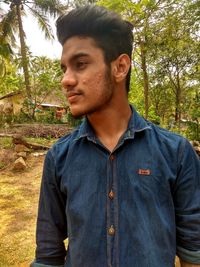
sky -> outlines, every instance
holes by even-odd
[[[23,23],[24,29],[26,36],[26,43],[30,49],[31,53],[32,51],[33,56],[43,56],[43,55],[54,59],[55,58],[60,58],[62,48],[58,41],[56,37],[55,22],[52,20],[51,24],[53,28],[53,31],[55,36],[55,40],[53,41],[45,40],[44,33],[41,32],[38,25],[36,20],[33,16],[29,15],[28,16],[23,18]]]

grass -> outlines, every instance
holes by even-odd
[[[54,138],[49,139],[43,138],[37,138],[27,137],[24,139],[28,142],[36,143],[38,144],[45,145],[49,145],[49,146],[53,144],[58,139],[52,139]],[[9,148],[13,148],[14,146],[12,141],[12,137],[0,137],[0,148],[9,149]]]
[[[12,142],[12,138],[10,137],[0,137],[0,148],[8,149],[9,148],[13,148],[14,146]]]
[[[5,163],[0,161],[0,169],[4,168],[6,165]]]
[[[14,161],[14,146],[11,137],[0,137],[0,227],[0,267],[28,267],[30,263],[34,258],[35,246],[35,227],[36,223],[38,199],[39,195],[40,181],[42,175],[43,157],[34,157],[28,154],[27,164],[28,166],[27,170],[22,173],[12,171],[12,168],[9,169]],[[44,138],[25,138],[29,142],[47,145],[52,145],[55,141],[55,139],[48,140]]]
[[[41,145],[45,145],[50,146],[54,144],[57,140],[58,139],[52,138],[49,139],[45,138],[39,138],[39,137],[37,138],[33,137],[35,138],[30,137],[26,137],[25,139],[27,142],[40,144]]]
[[[0,233],[0,267],[9,267],[13,266],[28,267],[30,263],[34,258],[35,244],[35,225],[37,213],[37,209],[41,174],[43,158],[40,158],[38,163],[38,159],[32,159],[29,164],[30,167],[28,171],[21,173],[13,173],[12,171],[0,172],[0,226],[1,224]]]

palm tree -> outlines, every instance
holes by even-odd
[[[25,41],[25,33],[24,33],[22,17],[29,12],[37,19],[39,26],[44,33],[47,39],[52,39],[53,37],[52,30],[49,23],[49,19],[47,15],[51,15],[55,18],[57,16],[61,14],[65,11],[67,7],[62,4],[60,0],[3,0],[1,5],[0,10],[3,10],[3,7],[8,7],[4,9],[8,11],[2,16],[1,14],[0,23],[0,48],[4,44],[9,44],[12,48],[15,43],[15,37],[14,33],[18,32],[20,42],[22,65],[24,75],[27,98],[31,100],[31,87],[30,83],[28,63],[27,48]]]

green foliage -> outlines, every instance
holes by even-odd
[[[15,33],[21,30],[18,27],[17,7],[18,6],[20,6],[21,10],[21,15],[24,16],[30,13],[37,19],[38,23],[43,31],[44,31],[46,37],[49,38],[53,38],[53,35],[51,27],[49,22],[49,18],[47,15],[53,16],[54,18],[59,15],[60,15],[67,10],[67,6],[62,4],[62,2],[58,0],[53,1],[51,0],[38,0],[30,1],[26,0],[22,1],[3,0],[4,5],[8,7],[4,9],[6,10],[8,9],[7,13],[4,14],[3,19],[0,23],[0,30],[2,29],[3,34],[2,35],[3,38],[9,41],[8,42],[12,47],[14,44],[15,38],[14,33]]]
[[[200,141],[200,126],[198,122],[190,121],[189,120],[186,124],[185,136],[189,139],[191,140],[195,140]]]
[[[5,60],[4,60],[2,56],[0,56],[0,78],[4,77],[6,72]]]
[[[72,114],[70,113],[72,112],[68,112],[67,117],[67,119],[69,126],[73,127],[77,127],[82,122],[82,118],[74,118]]]
[[[24,113],[23,110],[17,114],[0,114],[0,125],[1,127],[5,127],[5,125],[9,125],[15,123],[29,123],[34,121],[27,115],[29,114]]]
[[[52,60],[46,57],[33,57],[30,61],[31,80],[32,86],[32,94],[34,99],[36,100],[37,96],[39,98],[44,98],[51,92],[52,92],[55,88],[60,89],[60,85],[61,75],[60,64],[58,60]]]
[[[93,4],[97,2],[97,0],[74,0],[71,2],[71,6],[74,7],[81,6],[89,4]]]
[[[48,96],[53,93],[56,96],[62,101],[64,106],[65,104],[64,96],[61,93],[61,88],[60,83],[62,72],[61,74],[60,63],[58,60],[52,60],[46,57],[33,57],[30,61],[30,62],[32,93],[33,100],[30,106],[28,107],[32,109],[32,116],[34,119],[36,109],[38,105],[45,101]],[[46,123],[47,122],[52,120],[55,113],[51,116],[49,111],[48,113],[49,114],[45,116]]]
[[[49,110],[44,112],[46,113],[41,116],[37,116],[36,121],[37,119],[37,122],[43,123],[47,123],[51,124],[58,123],[58,121],[55,117],[55,110]]]
[[[102,0],[97,3],[103,5],[119,13],[133,24],[134,42],[134,46],[132,67],[131,89],[129,95],[129,100],[144,117],[148,110],[148,119],[169,129],[175,130],[184,134],[190,138],[199,138],[199,120],[200,116],[199,87],[200,83],[199,68],[200,70],[199,61],[200,58],[198,36],[200,28],[198,6],[198,1],[184,0],[165,0],[161,1],[157,0],[144,0],[140,1],[122,0]],[[32,111],[32,117],[34,118],[37,104],[45,100],[51,92],[61,98],[60,80],[62,75],[60,71],[60,65],[59,61],[53,61],[44,57],[33,57],[29,53],[28,65],[29,63],[31,92],[34,101],[28,103],[27,108]],[[9,92],[24,88],[21,69],[21,59],[16,60],[11,63],[1,55],[2,68],[0,70],[0,95]],[[56,1],[44,1],[34,1],[38,14],[43,10],[55,16],[52,5],[59,3]],[[8,25],[8,21],[14,23],[13,17],[9,13],[6,17],[7,24],[0,23],[0,32],[3,28],[4,35],[12,34],[14,28]],[[47,122],[52,119],[52,114],[47,112],[46,117],[38,116],[39,120]],[[83,5],[89,1],[81,0],[72,2],[72,6],[77,5]],[[69,114],[67,118],[72,125],[79,124]],[[9,44],[14,37],[4,40],[4,44]],[[4,50],[1,44],[2,39],[0,33],[0,54]],[[18,119],[26,120],[25,114],[22,114]],[[66,105],[65,101],[63,96],[63,105]],[[183,120],[188,122],[183,124]]]
[[[135,107],[141,115],[144,115],[144,104],[143,91],[143,87],[142,82],[137,73],[135,69],[133,69],[131,75],[130,87],[129,96],[129,102],[135,106]]]
[[[140,1],[120,0],[102,0],[97,3],[102,5],[119,13],[133,24],[134,44],[131,89],[129,95],[129,100],[144,117],[148,111],[148,119],[165,127],[182,133],[190,138],[199,138],[198,128],[200,115],[199,102],[199,87],[200,83],[199,68],[199,44],[198,37],[200,28],[198,6],[198,1],[178,0],[173,1],[146,0]],[[181,119],[191,122],[183,125]]]
[[[3,58],[5,59],[9,59],[12,54],[13,53],[11,48],[9,44],[2,41],[0,43],[0,58],[3,59]]]
[[[13,148],[13,144],[12,139],[11,137],[1,137],[0,140],[0,148],[3,149]]]
[[[23,80],[22,76],[17,69],[17,68],[14,61],[13,62],[5,61],[4,62],[4,75],[0,76],[0,96],[2,96],[6,94],[11,92],[16,91],[23,88]]]
[[[13,121],[13,116],[12,115],[8,115],[0,114],[0,126],[7,124],[11,124]]]
[[[54,37],[51,26],[49,22],[49,18],[48,15],[55,17],[62,14],[68,8],[65,6],[58,0],[52,1],[34,0],[36,1],[22,0],[15,1],[9,0],[3,0],[4,6],[7,6],[6,12],[4,13],[3,18],[0,22],[0,48],[3,44],[7,44],[11,47],[15,47],[15,34],[18,34],[20,42],[20,50],[22,67],[24,76],[24,80],[27,98],[32,99],[31,92],[31,88],[29,76],[28,57],[28,51],[25,40],[25,35],[23,27],[23,22],[22,17],[26,15],[31,13],[37,20],[39,26],[44,33],[47,39],[53,39]],[[5,48],[3,51],[5,52]]]
[[[33,137],[35,138],[31,137],[26,137],[25,139],[27,142],[34,143],[42,145],[51,145],[57,141],[57,139],[53,138],[49,137],[51,138]]]

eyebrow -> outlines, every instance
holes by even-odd
[[[76,60],[77,59],[81,57],[88,57],[89,55],[89,54],[84,52],[80,52],[76,54],[75,54],[71,57],[70,57],[69,61],[71,62]],[[61,69],[64,69],[65,67],[65,66],[62,62],[60,66],[61,66]]]

